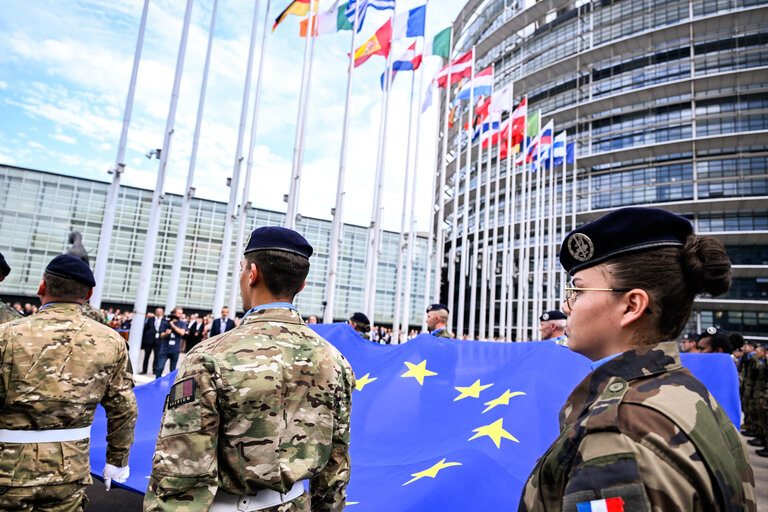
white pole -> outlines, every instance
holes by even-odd
[[[458,312],[459,316],[456,336],[461,338],[464,334],[464,321],[466,282],[467,278],[469,253],[468,242],[469,206],[469,195],[471,183],[470,179],[472,163],[472,132],[474,116],[474,86],[470,90],[470,99],[468,113],[468,133],[467,152],[468,156],[467,169],[464,182],[465,184],[463,204],[464,206],[464,217],[462,233],[462,250],[460,267],[459,292],[459,301]],[[471,76],[471,80],[474,81],[474,68],[475,64],[474,55],[474,45],[472,51]],[[475,333],[469,332],[470,337]]]
[[[566,212],[566,190],[567,182],[566,175],[567,139],[567,135],[564,142],[564,152],[562,164],[562,178],[561,201],[561,229],[558,244],[562,242],[565,238]],[[565,270],[561,266],[560,271],[560,286],[558,292],[561,292],[565,286],[567,277]],[[558,304],[560,299],[565,297],[558,297]],[[559,303],[557,307],[561,307]]]
[[[256,38],[258,9],[258,0],[254,7],[249,51],[239,125],[232,179],[230,185],[230,192],[223,230],[223,238],[212,312],[214,316],[218,315],[225,302],[225,290],[228,279],[229,261],[232,242],[232,231],[237,201],[237,193],[239,189],[239,179],[241,164],[243,159],[242,150],[244,134],[246,127],[253,58]]]
[[[482,265],[480,287],[479,332],[478,339],[482,340],[488,339],[486,322],[488,302],[488,283],[489,279],[488,270],[488,263],[491,257],[490,253],[488,237],[490,222],[491,192],[491,174],[492,170],[491,161],[491,138],[489,135],[487,153],[487,164],[485,182],[485,199],[483,235],[483,245],[481,265]],[[476,217],[479,217],[480,197],[480,192],[482,185],[478,180],[476,196]],[[489,129],[492,133],[494,117],[489,102]],[[477,249],[480,245],[479,240],[479,236],[476,236],[475,245]],[[482,136],[478,147],[480,154],[482,153]],[[482,166],[482,159],[478,158],[478,166]],[[493,95],[493,82],[492,82],[490,99]],[[490,329],[493,330],[492,324]]]
[[[460,316],[458,313],[458,299],[456,295],[456,270],[458,227],[458,219],[459,201],[461,178],[461,148],[464,132],[462,124],[462,114],[460,108],[458,111],[458,130],[457,157],[455,161],[454,172],[453,217],[452,215],[451,247],[449,255],[449,292],[448,296],[450,308],[453,313],[454,334],[459,338],[458,325],[458,320]]]
[[[502,292],[504,299],[502,305],[506,314],[504,325],[504,341],[513,341],[512,330],[512,308],[514,303],[513,290],[514,262],[515,207],[516,183],[516,168],[514,164],[514,156],[511,150],[512,126],[512,115],[509,117],[509,133],[507,141],[507,151],[506,174],[507,178],[505,190],[505,215],[504,238],[503,283]],[[510,107],[514,115],[514,102]]]
[[[265,11],[261,45],[251,125],[248,154],[241,204],[239,210],[235,246],[238,251],[242,251],[245,234],[245,226],[247,218],[251,178],[255,148],[255,142],[257,129],[263,71],[265,66],[265,53],[269,16],[269,12],[271,0],[267,0]],[[239,252],[233,260],[232,275],[230,283],[229,310],[234,314],[237,310],[237,300],[240,296],[239,291],[240,261],[239,262]]]
[[[307,18],[308,34],[305,43],[304,59],[302,73],[301,88],[294,145],[292,168],[285,222],[285,227],[289,229],[295,229],[297,217],[301,175],[303,160],[303,149],[307,115],[312,62],[314,50],[315,32],[312,28],[314,24],[314,5],[318,4],[316,0],[311,0]]]
[[[131,116],[136,83],[148,11],[149,0],[145,0],[141,17],[133,64],[124,113],[122,128],[115,165],[113,169],[113,179],[108,191],[99,242],[96,263],[94,273],[96,284],[89,302],[96,309],[100,308],[106,283],[105,278],[117,205],[120,178],[125,168],[123,161],[127,142],[127,137]]]
[[[444,193],[446,185],[447,151],[447,147],[449,130],[448,124],[451,78],[451,52],[453,40],[453,25],[451,25],[449,48],[449,54],[446,60],[449,65],[445,92],[443,127],[442,162],[440,174],[440,187],[438,191],[439,211],[436,227],[435,245],[436,244],[435,258],[436,272],[433,295],[436,301],[440,301],[441,292],[440,288],[442,281],[442,267],[445,261],[445,235],[443,227],[445,220],[444,197]],[[448,298],[447,303],[450,304],[455,300],[451,294]],[[454,208],[454,219],[457,211]]]
[[[430,285],[432,277],[432,266],[433,259],[435,264],[435,280],[439,281],[440,272],[436,268],[442,266],[441,262],[436,258],[437,250],[436,240],[434,238],[435,229],[435,224],[442,221],[436,214],[434,206],[436,200],[443,202],[442,188],[438,194],[437,188],[441,180],[437,172],[435,172],[432,180],[430,208],[427,247],[425,254],[425,271],[426,275],[425,280],[422,312],[425,312],[430,303]],[[435,122],[436,130],[435,139],[435,164],[437,163],[439,156],[440,119],[438,110]],[[426,315],[422,319],[421,333],[427,332]],[[432,296],[436,303],[440,301],[439,288],[438,284],[438,294]],[[438,173],[442,176],[442,172]]]
[[[535,150],[537,154],[536,163],[537,174],[536,193],[536,227],[535,248],[534,293],[535,301],[531,323],[531,339],[538,339],[536,332],[537,320],[541,313],[542,298],[543,258],[543,217],[545,197],[543,193],[543,182],[541,168],[540,148],[541,146],[541,115],[539,110],[539,127],[538,131],[539,137],[539,145]]]
[[[374,199],[371,225],[369,229],[368,251],[366,261],[367,289],[364,290],[364,297],[368,300],[364,301],[364,312],[371,321],[371,328],[375,323],[375,308],[376,288],[381,227],[381,198],[383,191],[383,186],[386,140],[386,133],[391,82],[391,48],[386,57],[385,74],[387,86],[383,94],[382,103],[382,116],[380,122],[379,142],[377,156],[377,168],[374,191]],[[390,20],[394,20],[395,10],[394,8]]]
[[[335,206],[333,213],[329,253],[328,274],[325,291],[323,323],[332,323],[334,319],[335,305],[335,293],[339,251],[341,246],[342,237],[343,207],[344,187],[346,166],[352,83],[356,34],[358,29],[358,9],[355,9],[355,14],[349,55],[348,76],[345,104],[339,167],[337,178],[337,184]]]
[[[193,186],[197,152],[205,101],[209,67],[213,41],[217,6],[218,0],[214,0],[212,10],[210,27],[200,92],[197,114],[189,165],[185,192],[182,199],[182,204],[175,248],[166,303],[166,311],[170,311],[177,306],[178,291],[183,257],[185,246],[190,206],[194,191]]]
[[[556,293],[557,288],[555,282],[555,267],[554,263],[555,257],[555,249],[554,245],[556,237],[557,224],[554,207],[555,199],[554,162],[553,158],[554,148],[554,138],[555,134],[553,125],[552,140],[549,149],[549,171],[548,175],[549,201],[549,219],[548,240],[547,248],[548,250],[548,270],[547,303],[547,310],[551,310],[555,309]]]
[[[177,59],[171,98],[160,158],[156,185],[153,194],[146,239],[143,252],[136,298],[134,304],[133,320],[129,338],[129,354],[133,368],[139,368],[139,357],[150,286],[161,213],[166,168],[171,146],[177,104],[183,67],[192,8],[192,0],[187,0],[179,49]]]
[[[407,133],[405,173],[403,185],[403,201],[401,213],[401,226],[398,243],[398,253],[396,271],[396,278],[393,325],[392,344],[400,344],[399,332],[401,327],[401,312],[403,288],[404,281],[403,277],[403,255],[405,248],[406,212],[408,201],[410,169],[410,148],[414,90],[416,71],[411,72],[411,90],[409,108],[408,128]],[[405,326],[409,325],[407,312],[404,321]],[[407,286],[404,294],[409,295],[411,290]],[[409,269],[412,261],[406,260],[406,265]],[[413,231],[412,218],[409,231]],[[407,326],[405,335],[407,341]]]
[[[529,143],[527,139],[527,114],[524,123],[522,166],[522,176],[521,191],[524,195],[521,201],[521,221],[518,277],[517,341],[524,341],[526,336],[526,329],[528,310],[528,291],[530,232],[529,225],[530,219],[531,179],[526,161]]]
[[[500,193],[500,171],[501,171],[499,150],[501,146],[501,122],[499,117],[499,126],[497,148],[497,158],[496,162],[494,211],[493,222],[492,243],[490,267],[491,272],[490,289],[489,331],[488,339],[494,339],[496,330],[496,291],[499,275],[497,274],[498,228],[500,208],[499,209]],[[499,336],[501,337],[502,328],[500,325],[499,330]]]

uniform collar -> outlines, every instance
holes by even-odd
[[[432,331],[431,332],[430,334],[432,335],[436,335],[438,333],[448,328],[446,327],[442,327],[444,328],[439,328]]]
[[[299,312],[295,307],[288,303],[274,303],[257,306],[248,311],[241,324],[248,324],[258,322],[272,321],[285,323],[302,324],[304,323]]]
[[[38,311],[38,313],[45,311],[82,311],[82,305],[74,302],[49,302],[41,307]]]

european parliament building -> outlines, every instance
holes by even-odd
[[[69,231],[80,231],[93,268],[99,255],[97,250],[109,183],[0,164],[0,249],[13,271],[0,285],[0,297],[5,300],[35,297],[44,267],[55,256],[67,250]],[[178,302],[180,306],[194,310],[211,311],[221,250],[227,203],[195,198],[191,203],[188,230],[182,234],[177,233],[182,201],[182,196],[165,193],[149,296],[150,307],[165,305],[175,245],[185,243]],[[102,305],[131,310],[135,297],[149,218],[152,190],[121,186],[119,196]],[[367,228],[348,224],[343,227],[339,257],[334,318],[338,321],[344,320],[362,307]],[[295,228],[307,238],[314,250],[306,286],[296,299],[296,305],[305,317],[314,314],[322,318],[330,239],[331,221],[304,217]],[[376,300],[376,324],[391,324],[393,319],[397,255],[400,234],[384,231],[379,259]],[[421,235],[416,238],[414,254],[409,321],[412,327],[421,326],[424,316],[426,237]],[[246,232],[265,225],[284,225],[284,213],[253,208],[248,211]],[[230,268],[240,255],[233,244]]]
[[[501,263],[505,254],[512,254],[507,273],[511,289],[511,307],[504,321],[504,272],[501,265],[490,269],[489,287],[496,291],[486,337],[505,331],[503,321],[514,328],[522,317],[525,336],[536,337],[537,313],[561,301],[564,278],[555,259],[563,231],[589,222],[618,207],[651,206],[668,209],[690,219],[698,233],[712,235],[724,242],[735,269],[732,290],[724,297],[697,299],[687,330],[700,332],[710,324],[768,342],[768,0],[469,0],[455,20],[452,59],[475,48],[477,72],[493,65],[495,88],[514,83],[514,105],[527,97],[529,115],[540,110],[542,124],[554,119],[555,133],[566,131],[568,142],[575,142],[575,162],[555,171],[552,188],[519,166],[508,172],[504,161],[497,169],[495,151],[488,157],[454,128],[448,132],[448,163],[444,188],[437,187],[436,213],[442,204],[444,218],[435,217],[435,225],[442,228],[443,279],[442,297],[459,309],[452,326],[463,323],[463,332],[478,331],[483,311],[469,296],[484,284],[472,263],[479,261],[486,247]],[[535,225],[537,200],[543,204],[542,212],[554,211],[555,222]],[[531,191],[525,189],[526,176],[534,181]],[[507,200],[511,201],[511,215],[504,215]],[[485,209],[490,210],[490,223],[485,220]],[[502,238],[505,225],[512,234]],[[471,256],[462,265],[462,252]]]

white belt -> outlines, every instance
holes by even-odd
[[[10,443],[14,444],[27,443],[42,443],[74,441],[90,438],[90,426],[86,427],[69,429],[41,430],[12,430],[0,429],[0,443]]]
[[[292,500],[298,497],[304,492],[303,481],[296,481],[288,492],[284,494],[273,490],[267,489],[260,490],[256,495],[234,495],[218,490],[209,511],[212,512],[251,512],[260,510],[275,506]]]

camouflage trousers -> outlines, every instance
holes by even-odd
[[[83,512],[88,501],[86,493],[87,478],[74,482],[60,484],[40,486],[10,487],[0,486],[0,510],[10,512]]]

